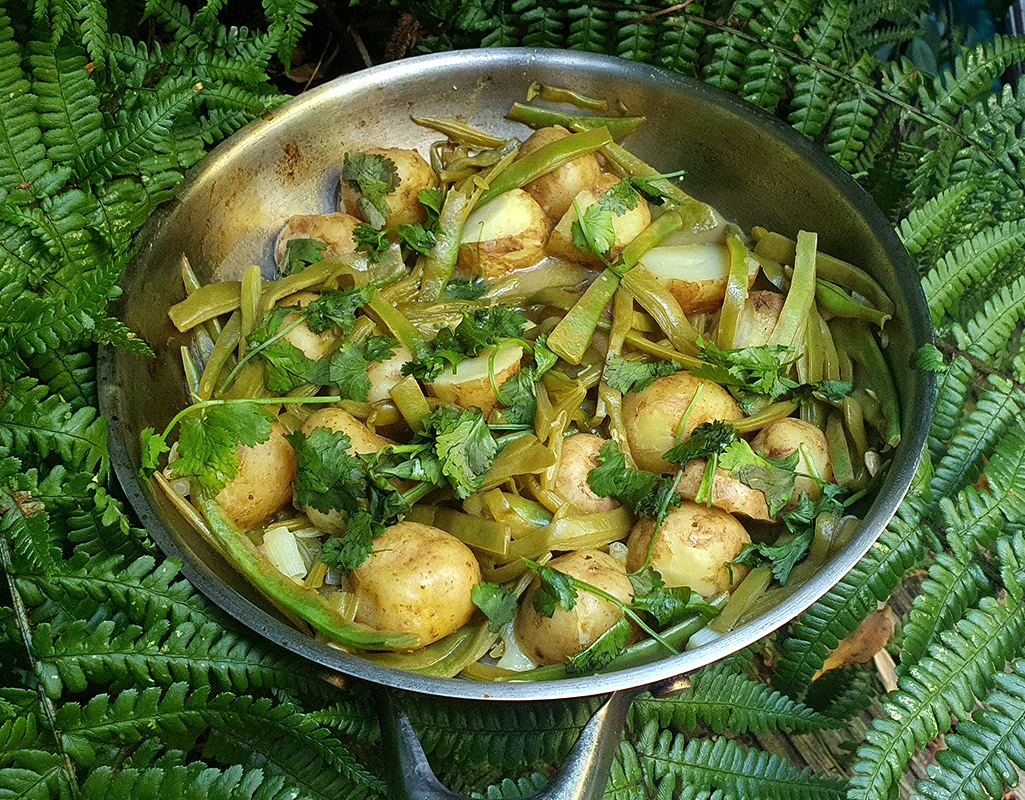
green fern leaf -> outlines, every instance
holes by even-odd
[[[735,741],[721,737],[714,739],[687,739],[682,736],[673,736],[669,731],[659,732],[657,725],[649,724],[642,732],[636,746],[641,765],[650,764],[655,778],[661,780],[670,775],[676,775],[683,786],[702,790],[721,789],[728,797],[757,797],[766,800],[814,800],[840,797],[843,792],[843,783],[814,774],[810,769],[798,770],[779,755],[753,750],[745,750]]]
[[[1012,664],[1012,673],[996,675],[997,689],[983,700],[985,708],[974,712],[972,719],[959,724],[956,733],[945,737],[945,749],[937,753],[936,764],[927,767],[929,777],[916,783],[918,796],[934,800],[966,800],[979,797],[1002,797],[1004,787],[1016,787],[1019,781],[1017,769],[1025,768],[1025,662],[1019,659]]]
[[[924,278],[922,284],[934,323],[940,323],[970,285],[978,283],[988,276],[1013,253],[1025,246],[1025,220],[1012,220],[984,229],[943,256]]]
[[[1004,286],[986,300],[978,313],[963,326],[957,323],[952,326],[951,332],[958,347],[970,355],[983,361],[990,361],[999,353],[1006,351],[1018,322],[1025,316],[1025,276],[1021,276],[1011,284]]]
[[[57,569],[53,543],[48,528],[48,514],[44,504],[39,498],[40,487],[36,469],[22,471],[22,461],[13,457],[0,458],[0,536],[8,540],[16,553],[27,567],[37,569],[44,575],[51,575]],[[48,486],[45,480],[43,491],[54,491],[53,480]],[[1,564],[6,570],[10,566]]]
[[[705,33],[704,29],[688,15],[667,16],[658,43],[658,50],[655,57],[655,63],[665,68],[693,77],[697,75],[699,60],[699,50]],[[687,8],[693,14],[699,16],[704,12],[699,3],[693,3]]]
[[[787,91],[786,82],[795,63],[791,53],[794,48],[794,41],[802,27],[811,15],[816,4],[815,0],[785,0],[778,3],[763,5],[749,24],[749,30],[761,42],[771,46],[755,48],[748,55],[747,65],[738,80],[741,97],[770,112],[774,111]]]
[[[48,744],[39,730],[38,722],[34,713],[6,720],[0,727],[0,798],[38,798],[66,796],[69,788],[69,779],[59,755],[49,751]]]
[[[281,63],[287,70],[291,68],[293,51],[302,33],[309,25],[308,16],[316,10],[317,6],[312,0],[263,0],[263,6],[270,24],[270,34],[279,37],[278,56]]]
[[[721,29],[709,35],[706,40],[707,44],[714,48],[711,60],[700,72],[701,79],[714,86],[735,93],[739,91],[745,65],[754,45],[750,40],[729,29]],[[738,15],[751,13],[745,4],[738,4]]]
[[[852,94],[848,99],[837,104],[827,130],[824,148],[844,169],[851,170],[855,160],[864,147],[883,101],[878,94],[869,90],[873,64],[870,58],[864,56],[847,72]]]
[[[866,665],[853,665],[829,670],[812,682],[804,701],[807,705],[824,715],[840,721],[845,721],[868,709],[873,699],[884,693],[873,664]]]
[[[654,60],[655,52],[657,45],[658,28],[654,25],[645,21],[643,16],[632,10],[616,11],[614,19],[617,24],[615,39],[617,40],[616,53],[620,57],[639,62],[650,63]]]
[[[108,800],[114,796],[122,800],[148,800],[155,797],[185,800],[287,800],[295,797],[294,792],[281,777],[265,775],[261,770],[247,770],[237,765],[222,771],[198,762],[187,765],[162,768],[120,770],[104,765],[91,770],[81,787],[80,796],[83,800]]]
[[[29,365],[33,372],[40,382],[47,385],[51,393],[59,396],[75,411],[86,406],[93,406],[97,405],[95,370],[92,354],[86,351],[77,352],[59,352],[42,354],[30,360]]]
[[[952,70],[945,70],[921,91],[921,96],[923,111],[951,124],[964,107],[977,101],[991,91],[993,82],[1012,64],[1025,59],[1025,38],[1004,36],[997,34],[991,42],[982,43],[975,48],[955,56]]]
[[[523,46],[532,47],[559,47],[564,40],[562,14],[560,9],[535,0],[514,0],[511,6],[512,13],[519,15],[521,22],[526,24],[526,31],[522,40]]]
[[[38,110],[43,128],[43,141],[47,148],[47,155],[55,164],[73,161],[99,145],[103,138],[102,119],[92,77],[86,67],[87,58],[76,48],[66,47],[55,50],[38,42],[33,42],[30,47],[29,62],[32,68],[32,88],[38,97]]]
[[[830,70],[822,69],[815,63],[796,62],[791,69],[791,76],[794,81],[792,107],[788,120],[793,127],[808,138],[814,139],[824,130],[832,111],[832,103],[839,85],[839,80]],[[841,41],[849,24],[849,5],[839,0],[827,0],[821,4],[813,23],[797,41],[797,50],[807,60],[822,60],[829,68],[838,64],[838,54],[842,53]]]
[[[691,687],[676,697],[667,699],[639,699],[633,703],[632,712],[641,726],[655,720],[663,728],[672,725],[694,731],[700,720],[718,734],[727,730],[740,734],[750,731],[761,732],[781,730],[804,732],[837,727],[837,721],[825,717],[758,681],[752,680],[743,675],[726,673],[718,670],[699,671],[693,676]]]
[[[938,463],[945,454],[950,441],[963,422],[966,412],[968,397],[974,382],[974,369],[968,359],[958,356],[951,361],[946,371],[939,376],[936,394],[937,398],[933,421],[929,435],[929,458],[934,463]]]
[[[919,208],[914,209],[900,223],[898,233],[906,249],[911,253],[920,253],[929,241],[935,237],[955,216],[969,194],[977,188],[972,181],[963,181],[949,187],[927,201]]]
[[[829,650],[836,647],[840,640],[856,629],[865,616],[887,597],[909,568],[921,558],[923,548],[922,533],[919,528],[922,512],[920,500],[912,494],[866,554],[834,588],[799,617],[784,641],[773,679],[773,686],[796,698],[806,690],[816,672],[824,663]]]
[[[473,795],[488,800],[510,800],[523,797],[537,792],[547,786],[547,778],[539,773],[533,773],[517,780],[505,779],[500,783],[489,787],[483,795]],[[608,799],[609,795],[607,791],[604,798]]]

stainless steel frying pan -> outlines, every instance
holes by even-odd
[[[139,253],[126,272],[116,312],[155,349],[155,360],[107,349],[100,362],[100,409],[111,418],[110,445],[116,472],[135,511],[164,552],[181,560],[184,574],[217,605],[257,633],[330,670],[380,686],[386,743],[397,760],[392,781],[395,798],[455,798],[434,779],[407,719],[395,709],[389,689],[486,701],[537,701],[610,694],[585,730],[558,777],[537,797],[581,800],[600,796],[630,700],[641,691],[667,692],[686,686],[679,677],[725,657],[785,624],[826,592],[856,563],[890,520],[909,485],[925,443],[933,407],[934,379],[913,367],[916,350],[931,339],[931,325],[919,281],[890,225],[867,194],[825,154],[784,124],[732,96],[701,83],[645,65],[598,55],[552,50],[496,49],[438,54],[372,68],[316,88],[259,119],[216,148],[191,174],[176,199],[151,219],[139,238]],[[167,320],[167,307],[183,296],[176,264],[184,252],[204,280],[238,278],[245,266],[259,262],[272,272],[271,241],[289,215],[333,211],[343,152],[373,145],[425,148],[438,136],[411,123],[409,115],[463,116],[476,126],[505,135],[525,136],[525,129],[502,118],[535,80],[623,103],[648,121],[627,143],[640,157],[664,170],[688,169],[683,188],[715,206],[746,229],[758,224],[794,236],[800,228],[818,231],[820,248],[866,268],[896,302],[895,318],[888,324],[889,355],[903,409],[903,438],[888,474],[853,541],[797,592],[757,619],[700,649],[620,672],[539,683],[486,683],[425,677],[384,667],[326,646],[292,628],[192,530],[153,485],[138,478],[139,430],[149,425],[159,430],[188,400],[177,349],[183,339]]]

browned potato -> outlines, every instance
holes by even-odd
[[[734,344],[738,348],[760,346],[767,344],[779,318],[785,299],[784,295],[771,291],[755,291],[750,293],[739,318]]]
[[[284,437],[286,430],[279,422],[273,421],[268,441],[251,447],[239,446],[237,452],[239,461],[238,472],[214,498],[230,519],[240,528],[247,530],[255,527],[273,514],[279,511],[291,500],[293,483],[295,478],[295,456],[291,446]]]
[[[457,264],[464,275],[480,276],[488,280],[495,279],[515,270],[533,266],[544,258],[548,232],[547,218],[541,208],[529,194],[521,189],[515,189],[504,193],[471,213],[465,222]]]
[[[556,474],[554,490],[577,514],[592,514],[611,510],[619,505],[614,499],[600,496],[594,493],[587,481],[588,473],[598,465],[598,452],[607,439],[591,434],[578,433],[564,438],[562,442],[561,460]]]
[[[623,399],[623,417],[632,455],[638,467],[654,472],[667,472],[676,468],[661,457],[674,445],[677,429],[696,392],[697,397],[683,427],[681,441],[686,441],[695,427],[702,423],[716,420],[736,421],[744,416],[731,395],[714,382],[695,377],[684,371],[657,380],[640,392],[629,392]]]
[[[754,450],[772,458],[784,458],[798,450],[799,456],[795,471],[809,475],[816,475],[821,479],[831,483],[833,476],[827,440],[823,432],[813,424],[794,417],[789,417],[773,423],[760,431],[750,443]],[[784,511],[793,508],[802,493],[807,493],[810,499],[816,499],[821,491],[819,485],[809,478],[797,477],[791,500],[784,507]]]
[[[549,219],[554,222],[559,220],[571,206],[573,198],[596,182],[601,174],[600,166],[596,154],[590,153],[581,156],[557,169],[530,182],[524,188],[537,202]],[[536,130],[520,147],[517,160],[553,142],[570,135],[569,131],[559,125]]]
[[[615,604],[585,591],[578,591],[576,603],[570,611],[558,607],[550,619],[539,615],[532,606],[533,596],[539,584],[536,580],[525,595],[515,621],[515,635],[522,650],[535,662],[544,665],[561,663],[589,646],[620,619],[622,612]],[[596,550],[585,550],[569,553],[551,561],[548,566],[598,588],[626,603],[632,602],[633,589],[621,563],[606,553]]]
[[[717,310],[722,306],[727,286],[730,264],[728,249],[721,245],[696,244],[679,246],[661,246],[650,249],[639,262],[663,282],[679,303],[685,313],[709,312]],[[748,257],[749,287],[757,277],[758,265],[755,259]]]
[[[313,360],[318,360],[333,350],[339,342],[332,327],[319,334],[312,333],[305,321],[301,323],[284,335],[284,339],[292,344],[300,350],[309,358]],[[305,307],[320,295],[316,293],[304,291],[292,295],[282,300],[281,305]],[[287,328],[298,318],[298,313],[291,313],[284,317],[280,327]]]
[[[596,254],[583,252],[574,245],[572,234],[572,223],[578,219],[575,210],[571,205],[553,230],[549,240],[548,251],[550,255],[581,263],[599,265],[601,261]],[[650,224],[651,217],[648,204],[643,198],[639,198],[637,206],[621,215],[613,214],[612,219],[615,232],[615,242],[606,257],[611,260],[618,256],[627,245],[645,228]],[[602,174],[595,183],[575,196],[576,201],[582,212],[588,207],[598,202],[607,190],[621,181],[618,177],[608,174]]]
[[[341,408],[321,408],[309,416],[303,425],[302,432],[309,437],[316,428],[324,427],[334,431],[339,431],[350,437],[350,450],[357,454],[377,453],[381,448],[394,442],[371,431],[359,420]],[[329,513],[322,512],[314,508],[297,504],[316,528],[331,533],[339,533],[344,531],[344,512],[335,509]]]
[[[367,375],[371,382],[371,387],[368,397],[367,402],[373,403],[388,399],[390,390],[403,379],[401,371],[403,364],[413,360],[413,354],[404,346],[400,344],[395,349],[392,357],[382,362],[371,362],[367,370]]]
[[[438,188],[438,179],[431,167],[416,150],[393,148],[365,148],[359,152],[383,155],[392,160],[396,165],[399,181],[393,192],[384,196],[390,212],[385,221],[385,227],[396,227],[401,224],[421,224],[426,221],[426,210],[417,198],[419,191]],[[365,217],[357,205],[361,194],[343,178],[340,182],[339,207],[364,221]]]
[[[772,519],[769,514],[769,509],[763,492],[752,488],[730,476],[729,471],[717,467],[712,487],[712,505],[732,514],[740,514],[753,519],[768,521]],[[677,485],[677,493],[693,501],[701,484],[706,465],[706,459],[695,459],[686,466]]]
[[[427,386],[430,393],[446,404],[459,406],[463,408],[477,407],[486,415],[494,408],[497,402],[489,376],[489,362],[491,353],[494,348],[488,348],[477,357],[464,360],[457,365],[455,372],[445,371]],[[496,384],[500,387],[505,380],[519,372],[523,351],[521,347],[513,343],[507,343],[500,347],[495,357],[494,370]]]
[[[725,566],[738,556],[744,545],[751,541],[746,529],[731,515],[717,508],[710,508],[687,501],[678,508],[671,510],[664,521],[653,546],[649,566],[659,572],[668,587],[686,586],[707,598],[729,590],[747,574],[749,567],[742,565],[732,565],[730,569]],[[637,570],[644,564],[654,527],[653,520],[643,519],[636,524],[628,540],[627,570]],[[733,584],[729,578],[732,568]]]
[[[355,621],[378,629],[410,633],[421,636],[421,646],[430,644],[461,628],[475,612],[470,590],[481,581],[480,567],[471,550],[452,535],[435,527],[406,521],[392,526],[374,540],[372,555],[351,574],[357,601]]]
[[[345,213],[337,212],[317,215],[297,215],[290,217],[276,239],[274,252],[275,262],[279,264],[284,256],[287,242],[294,239],[315,239],[328,245],[322,253],[323,258],[330,259],[354,252],[357,248],[353,238],[353,231],[360,222],[358,218]]]

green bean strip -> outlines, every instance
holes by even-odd
[[[518,475],[533,474],[541,474],[554,464],[555,459],[551,449],[541,444],[535,435],[530,434],[515,441],[500,452],[485,475],[481,485],[481,491],[493,488]]]
[[[790,280],[783,266],[778,262],[760,253],[756,249],[752,254],[755,259],[758,263],[762,272],[770,283],[778,289],[784,292],[788,290]]]
[[[614,141],[620,141],[633,132],[645,122],[645,116],[623,117],[596,116],[572,114],[544,109],[516,102],[506,116],[510,121],[519,122],[535,129],[553,126],[560,126],[573,130],[590,130],[604,127],[608,130]]]
[[[247,344],[247,337],[256,325],[256,320],[260,312],[260,306],[262,286],[262,277],[259,265],[252,265],[244,272],[241,284],[240,306],[241,334],[238,349],[238,353],[240,360],[244,357]]]
[[[183,254],[181,258],[180,266],[180,270],[183,283],[187,296],[191,296],[195,292],[199,290],[202,286],[198,278],[195,274],[187,257]],[[212,341],[215,341],[219,336],[221,332],[221,324],[216,317],[207,321],[204,325]],[[208,354],[208,350],[203,351]]]
[[[814,322],[818,327],[823,353],[823,360],[822,375],[825,380],[840,380],[840,370],[837,352],[828,324],[818,312],[814,309]]]
[[[842,288],[831,282],[819,279],[816,285],[816,299],[820,308],[832,317],[838,317],[864,320],[875,324],[882,330],[887,320],[891,319],[891,315],[859,303],[847,294]]]
[[[638,265],[625,274],[622,280],[624,285],[631,290],[637,301],[654,319],[676,349],[689,355],[696,355],[699,349],[697,344],[699,337],[697,330],[692,326],[676,299],[664,284],[642,265]]]
[[[603,112],[608,112],[608,104],[606,100],[588,97],[568,89],[548,86],[536,81],[528,87],[527,98],[528,102],[538,97],[547,102],[571,104],[578,108],[592,111]]]
[[[183,369],[188,387],[191,395],[198,395],[200,375],[192,358],[190,350],[187,346],[181,346],[180,350],[183,365]]]
[[[708,627],[718,633],[725,634],[734,628],[741,617],[751,604],[761,595],[772,580],[773,576],[771,570],[767,567],[755,567],[735,589],[720,614],[709,623]]]
[[[841,486],[848,487],[852,485],[855,477],[847,441],[843,429],[842,417],[840,413],[834,410],[828,414],[825,432],[835,482]]]
[[[864,321],[848,320],[838,318],[830,324],[836,344],[864,368],[887,424],[885,438],[886,444],[894,448],[900,441],[900,414],[896,388],[888,365],[874,337]]]
[[[816,254],[816,269],[819,276],[863,296],[884,314],[892,315],[896,308],[881,286],[865,271],[847,262],[820,252]],[[796,245],[794,241],[780,234],[771,232],[757,225],[751,232],[757,242],[755,252],[782,264],[794,262]]]
[[[815,300],[816,257],[817,233],[802,231],[798,235],[796,250],[794,275],[778,320],[768,340],[768,345],[782,345],[797,349],[802,346],[809,316]]]
[[[256,547],[250,539],[229,520],[215,500],[203,491],[195,497],[209,525],[199,532],[250,582],[275,603],[305,620],[317,630],[345,646],[371,650],[389,650],[413,648],[419,644],[419,637],[412,634],[376,630],[367,626],[346,621],[319,593],[304,588],[280,572]]]
[[[436,665],[456,650],[475,634],[474,626],[467,625],[431,644],[411,652],[394,652],[361,654],[361,657],[380,665],[412,672],[420,673]]]
[[[501,172],[477,200],[476,207],[482,206],[499,195],[516,188],[520,188],[535,179],[551,172],[585,154],[593,152],[612,141],[610,132],[606,128],[602,127],[573,134],[552,142],[519,159]]]
[[[421,429],[421,421],[430,411],[430,407],[417,380],[411,376],[407,376],[389,390],[389,394],[404,419],[414,433]]]
[[[207,360],[199,385],[197,396],[202,400],[209,400],[213,395],[218,378],[237,347],[241,332],[240,313],[236,310],[229,318],[216,342],[213,350]]]
[[[241,281],[225,281],[202,286],[180,302],[171,306],[168,312],[170,318],[180,332],[184,332],[204,322],[239,308]]]
[[[423,271],[419,300],[432,302],[440,299],[455,268],[465,222],[474,206],[474,196],[453,188],[447,193],[439,216],[435,244],[429,255],[422,257]]]
[[[674,361],[686,369],[694,369],[703,366],[704,362],[693,356],[682,353],[664,345],[654,342],[632,330],[625,336],[625,342],[635,349],[643,353],[657,357],[663,360]],[[608,331],[610,324],[604,321],[599,323],[599,329]]]
[[[410,509],[406,517],[410,521],[434,526],[451,534],[470,547],[498,558],[507,558],[510,552],[511,530],[508,524],[437,506],[417,505]]]
[[[375,293],[365,308],[374,319],[386,329],[417,358],[423,358],[427,353],[427,344],[417,329],[398,309]]]
[[[790,416],[798,408],[799,402],[787,400],[770,404],[756,414],[731,423],[739,433],[749,433],[759,430],[776,421]]]
[[[717,346],[722,349],[734,349],[738,323],[748,298],[749,277],[748,266],[748,253],[743,241],[736,231],[730,229],[726,237],[726,241],[730,259],[730,263],[725,296],[720,315],[717,336]]]
[[[416,124],[442,133],[455,143],[471,147],[500,148],[506,145],[509,140],[503,139],[472,127],[462,120],[447,118],[419,117],[411,116],[410,119]]]

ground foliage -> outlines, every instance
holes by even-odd
[[[1025,764],[1025,560],[1025,439],[1020,426],[1025,368],[1020,329],[1025,309],[1025,82],[992,88],[1008,67],[1025,57],[1025,40],[1006,38],[955,53],[951,69],[931,76],[898,54],[922,32],[922,6],[913,0],[711,0],[661,6],[569,0],[408,0],[371,11],[394,24],[391,55],[466,46],[531,45],[614,53],[699,77],[777,114],[820,145],[870,190],[891,219],[917,265],[947,360],[928,448],[933,470],[922,473],[897,517],[857,567],[777,639],[698,676],[689,695],[637,702],[609,782],[608,798],[884,798],[893,796],[912,755],[945,735],[946,748],[914,792],[926,798],[997,798]],[[269,78],[286,66],[316,7],[308,0],[266,0],[251,28],[227,26],[222,0],[186,7],[175,0],[105,3],[94,0],[33,0],[0,11],[0,641],[0,797],[364,798],[381,794],[375,705],[359,688],[339,693],[304,664],[240,628],[194,591],[125,512],[109,473],[105,421],[96,412],[95,345],[109,343],[144,352],[146,347],[105,310],[138,228],[210,146],[284,98]],[[496,798],[526,794],[541,785],[596,705],[592,702],[520,706],[411,701],[409,713],[450,786]],[[849,667],[813,681],[829,650],[914,571],[929,571],[904,625],[897,679],[846,775],[814,773],[738,741],[734,734],[780,730],[811,732],[842,726],[881,690],[869,670]]]

